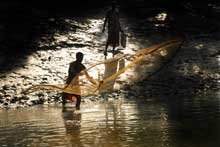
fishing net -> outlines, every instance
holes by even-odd
[[[109,93],[113,91],[114,91],[114,84],[117,78],[129,69],[139,65],[145,58],[147,56],[153,54],[153,53],[162,51],[168,49],[178,48],[182,43],[182,39],[178,38],[174,39],[172,39],[150,47],[148,47],[144,49],[136,51],[134,54],[124,54],[116,55],[115,57],[107,59],[105,61],[97,63],[82,71],[78,74],[75,77],[70,84],[52,84],[34,85],[30,87],[24,91],[25,94],[33,92],[40,90],[50,90],[59,92],[63,92],[71,94],[81,95],[83,96],[96,95],[102,93]]]

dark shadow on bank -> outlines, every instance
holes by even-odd
[[[147,98],[158,98],[163,101],[167,101],[181,97],[188,96],[199,95],[203,93],[207,93],[210,91],[214,92],[218,92],[220,86],[218,80],[220,79],[214,74],[218,74],[217,72],[212,70],[218,69],[218,62],[217,58],[211,58],[212,62],[207,64],[204,60],[195,60],[194,57],[199,56],[195,48],[192,49],[190,54],[186,55],[181,51],[187,48],[182,47],[175,51],[169,53],[171,54],[169,58],[166,58],[162,56],[158,56],[156,62],[152,71],[149,71],[149,69],[142,69],[142,72],[147,72],[146,77],[139,82],[133,83],[140,87],[140,93]],[[207,55],[206,58],[210,58],[209,55],[211,53],[206,50],[203,54]],[[194,72],[190,71],[194,68],[198,68],[200,70]],[[191,72],[191,74],[186,74],[182,71],[189,70],[188,72]],[[185,67],[185,64],[190,64],[190,67]],[[137,67],[136,71],[141,71]]]
[[[79,16],[83,16],[94,8],[85,9],[88,6],[83,3],[77,3],[77,5],[70,5],[70,3],[63,3],[51,1],[22,2],[20,1],[2,1],[0,8],[0,20],[1,18],[0,27],[1,32],[0,37],[0,69],[2,73],[7,72],[13,71],[14,69],[19,68],[23,66],[27,60],[28,55],[39,50],[52,50],[65,47],[73,47],[71,46],[82,47],[84,44],[69,44],[65,42],[61,42],[54,44],[51,42],[55,41],[54,33],[61,33],[65,34],[69,31],[75,31],[78,29],[82,29],[78,26],[77,21],[86,21],[80,19]],[[74,24],[66,23],[64,19],[69,17],[76,17],[76,23]],[[87,11],[83,11],[86,9]]]
[[[51,42],[54,41],[53,34],[56,32],[60,32],[65,33],[69,30],[73,30],[81,29],[76,25],[67,25],[60,15],[71,17],[72,16],[88,15],[88,10],[94,10],[98,8],[103,8],[104,4],[106,6],[110,3],[109,1],[101,2],[97,1],[91,2],[87,0],[80,1],[77,5],[73,5],[68,1],[59,2],[49,1],[44,1],[40,0],[35,2],[25,2],[15,1],[1,2],[0,19],[1,19],[0,28],[1,33],[0,38],[0,49],[1,47],[0,56],[0,66],[1,72],[5,72],[13,70],[23,65],[26,61],[27,56],[32,53],[38,50],[47,50],[56,49],[57,46],[61,47],[66,47],[77,46],[82,47],[82,44],[69,44],[65,42],[61,42],[58,44],[52,45]],[[199,21],[199,25],[204,27],[195,27],[192,29],[198,28],[197,32],[199,32],[205,28],[209,28],[211,23],[212,28],[211,32],[215,32],[218,28],[213,24],[217,24],[215,19],[208,20],[210,19],[203,19],[203,13],[195,13],[199,15],[193,17],[190,15],[181,15],[184,13],[174,13],[175,11],[170,9],[172,5],[174,5],[177,3],[165,5],[161,3],[147,2],[149,3],[143,2],[140,4],[136,1],[130,1],[126,2],[122,1],[119,1],[119,4],[122,9],[128,16],[132,16],[130,12],[135,12],[132,14],[142,14],[146,19],[149,17],[154,17],[155,15],[164,11],[168,13],[168,16],[172,16],[172,27],[167,30],[168,31],[178,30],[177,32],[181,31],[181,29],[190,28],[187,30],[191,32],[190,26],[193,19],[196,23],[192,23],[197,25],[198,23],[197,19],[202,19]],[[144,33],[143,34],[150,31],[152,35],[159,27],[155,27],[155,22],[148,22],[149,28],[144,30],[138,30]],[[177,11],[186,12],[190,12],[186,14],[190,14],[191,10],[183,10],[181,9]],[[48,45],[41,46],[37,43],[40,41]],[[140,5],[147,13],[138,10],[144,10],[139,7]],[[214,12],[209,15],[215,18]],[[188,26],[184,26],[179,24],[185,24],[190,25]],[[151,7],[156,9],[147,9]],[[131,7],[134,11],[130,11]],[[18,63],[20,65],[14,65]],[[209,23],[203,23],[206,22],[211,22]]]
[[[154,11],[157,13],[151,13],[147,15],[141,15],[136,21],[128,19],[129,23],[141,27],[130,28],[133,32],[137,32],[136,36],[141,34],[151,45],[159,44],[164,41],[177,37],[183,38],[184,42],[180,48],[176,48],[172,50],[168,50],[168,57],[159,55],[156,55],[158,59],[156,63],[156,68],[145,77],[147,78],[135,84],[141,85],[142,89],[140,93],[146,93],[146,96],[155,97],[174,97],[178,95],[183,96],[197,94],[201,92],[207,92],[211,90],[217,91],[219,88],[218,77],[212,75],[219,72],[215,69],[219,69],[218,64],[219,64],[218,57],[220,54],[217,44],[220,36],[219,29],[219,24],[215,22],[220,22],[219,16],[216,16],[220,13],[216,10],[209,8],[209,13],[205,15],[196,11],[194,16],[191,13],[192,9],[188,10],[184,9],[177,10],[174,16],[175,11],[168,8],[163,8],[163,10]],[[197,67],[200,69],[197,73],[187,74],[183,74],[184,64],[192,65],[188,70],[192,70],[192,68]],[[161,14],[165,12],[169,13],[165,13],[167,18],[163,20],[157,18],[158,14]],[[216,44],[215,49],[211,51],[209,46]],[[188,50],[188,53],[187,53],[183,50]],[[135,71],[139,71],[138,67]],[[198,48],[199,44],[202,47]],[[176,62],[175,65],[171,62]],[[143,69],[147,71],[149,69]],[[207,74],[211,72],[211,75]],[[135,10],[135,12],[140,13]],[[144,20],[146,21],[139,21]]]
[[[1,33],[0,38],[0,49],[1,47],[0,56],[0,66],[1,72],[5,72],[10,71],[18,67],[23,65],[26,61],[27,56],[33,52],[40,49],[50,49],[48,48],[39,48],[37,41],[40,38],[44,36],[51,36],[56,30],[63,29],[65,30],[65,26],[60,22],[63,22],[55,17],[57,16],[46,11],[33,8],[20,2],[12,2],[1,2],[1,12],[0,17],[1,21],[0,26]],[[53,39],[52,37],[48,37],[48,41]],[[19,65],[15,64],[19,63]]]

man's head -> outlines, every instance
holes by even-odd
[[[111,6],[114,11],[116,8],[116,1],[112,1]]]
[[[77,52],[76,55],[76,60],[80,62],[82,62],[83,58],[83,53],[79,52]]]

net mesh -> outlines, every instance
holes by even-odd
[[[144,58],[149,55],[155,52],[157,52],[166,49],[171,49],[179,47],[182,43],[184,41],[180,38],[175,38],[150,47],[148,47],[144,49],[136,51],[134,54],[124,54],[116,55],[115,57],[107,59],[105,61],[97,63],[82,71],[72,80],[70,84],[60,84],[34,85],[25,90],[24,93],[26,94],[40,90],[50,90],[59,92],[63,92],[71,94],[81,95],[83,96],[96,95],[102,93],[109,93],[113,91],[114,89],[114,84],[116,79],[128,69],[139,65]],[[125,58],[127,62],[128,61],[126,65],[125,63]]]

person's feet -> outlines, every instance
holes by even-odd
[[[104,51],[104,55],[107,56],[107,51]]]
[[[62,103],[63,109],[65,107],[66,101],[67,100],[63,100]]]
[[[113,58],[115,54],[116,56],[116,52],[113,48],[112,54]]]

